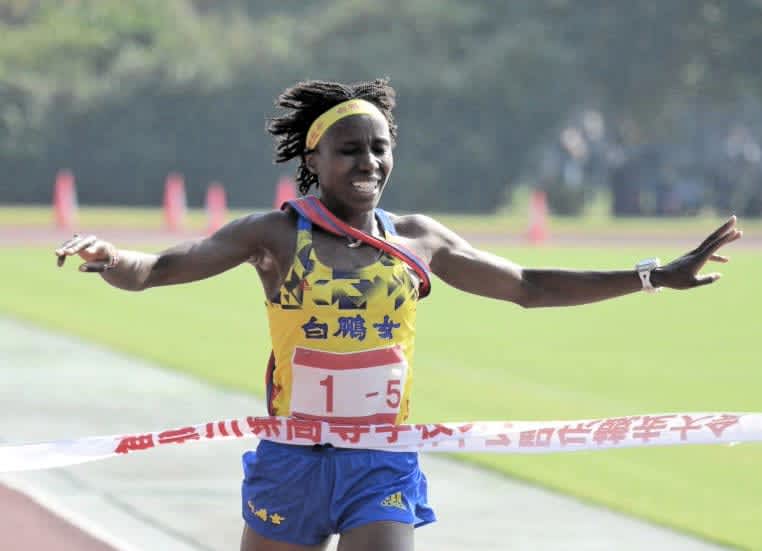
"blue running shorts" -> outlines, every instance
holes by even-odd
[[[327,446],[302,446],[283,444],[262,440],[255,451],[247,451],[242,458],[244,477],[242,488],[242,502],[243,518],[251,529],[268,539],[303,545],[317,545],[331,535],[376,521],[396,521],[417,527],[436,521],[436,516],[427,503],[427,481],[419,466],[417,453],[346,449]]]

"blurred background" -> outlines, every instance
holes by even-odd
[[[74,171],[81,204],[158,205],[168,172],[184,174],[189,206],[201,206],[209,181],[223,182],[232,208],[271,206],[274,183],[288,168],[272,164],[272,141],[263,128],[277,94],[292,83],[309,78],[354,81],[388,75],[398,92],[399,141],[396,170],[384,201],[388,209],[484,213],[509,208],[521,187],[543,189],[552,214],[581,215],[595,202],[616,216],[693,216],[705,211],[762,217],[762,73],[758,54],[762,49],[762,4],[758,0],[702,1],[519,0],[499,3],[486,0],[315,0],[310,2],[257,0],[1,0],[0,5],[0,203],[50,203],[53,174],[63,167]]]
[[[91,231],[124,247],[152,251],[217,228],[228,217],[274,207],[288,191],[296,166],[276,166],[265,120],[275,113],[274,98],[285,88],[305,79],[356,81],[388,76],[398,93],[396,167],[381,204],[388,210],[429,212],[472,242],[525,266],[561,266],[580,269],[629,269],[641,258],[673,259],[693,247],[732,212],[738,215],[746,235],[729,248],[720,283],[689,292],[640,293],[580,308],[527,310],[464,294],[439,283],[419,308],[414,422],[525,419],[577,419],[664,412],[762,412],[762,373],[759,358],[762,255],[762,0],[204,0],[0,0],[0,405],[0,439],[10,442],[124,432],[123,423],[142,431],[197,420],[165,401],[173,385],[151,387],[140,374],[126,376],[104,359],[75,355],[96,344],[151,364],[151,373],[177,373],[211,390],[261,398],[270,343],[256,271],[246,264],[209,280],[140,293],[124,293],[76,271],[76,260],[57,270],[52,250],[75,230]],[[762,550],[762,445],[688,446],[538,456],[472,455],[458,458],[481,467],[629,515],[732,548]],[[238,454],[219,453],[219,462],[202,460],[183,471],[159,455],[154,464],[123,461],[45,472],[118,497],[140,512],[209,550],[235,548],[240,534]],[[651,546],[644,537],[629,537],[600,509],[583,513],[593,526],[561,522],[544,499],[528,508],[522,492],[472,484],[475,474],[449,474],[431,488],[444,521],[430,532],[430,549],[494,549],[457,538],[483,533],[489,541],[532,536],[527,549],[571,548],[580,549],[710,549],[709,544]],[[221,402],[241,414],[240,402],[177,391],[185,407],[222,416]],[[484,517],[492,528],[470,530],[490,489],[506,500]],[[35,333],[40,327],[67,336],[65,353]],[[198,476],[215,468],[223,472],[217,480]],[[108,492],[99,477],[116,481]],[[90,504],[85,518],[102,509]],[[145,479],[158,472],[154,487]]]

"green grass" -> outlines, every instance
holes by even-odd
[[[609,214],[607,198],[603,195],[590,205],[582,217],[550,216],[548,220],[549,232],[557,234],[655,236],[665,231],[672,235],[701,236],[708,230],[724,222],[726,218],[711,212],[706,212],[694,217],[676,218],[614,218]],[[470,235],[502,233],[515,236],[526,230],[528,218],[528,203],[526,191],[516,192],[512,207],[491,215],[463,215],[443,213],[429,213],[446,225],[458,231],[466,232]],[[87,206],[79,209],[76,224],[78,229],[129,228],[160,229],[164,225],[162,210],[157,208],[107,207]],[[16,206],[0,206],[0,226],[50,226],[54,224],[53,210],[48,205]],[[203,208],[188,209],[186,223],[187,229],[204,229],[207,223],[207,216]],[[762,219],[742,219],[741,224],[748,233],[762,234]],[[229,212],[228,220],[247,214],[252,210],[234,209]]]
[[[79,209],[76,218],[76,226],[83,229],[108,227],[115,228],[128,228],[161,229],[164,223],[162,210],[155,208],[109,207],[87,206]],[[52,226],[55,222],[54,213],[50,206],[35,205],[15,206],[0,206],[0,225],[30,227]],[[206,214],[203,209],[188,209],[186,221],[188,228],[204,228],[207,222]],[[242,215],[244,211],[231,211],[230,217]]]
[[[503,419],[566,419],[677,411],[762,411],[762,374],[759,358],[762,262],[757,251],[732,251],[733,261],[722,269],[724,277],[717,285],[683,293],[638,294],[581,308],[525,311],[515,306],[458,293],[440,283],[420,307],[413,422]],[[77,273],[72,262],[57,270],[51,249],[7,248],[0,251],[0,311],[89,339],[224,386],[262,394],[264,366],[270,350],[262,293],[255,270],[245,265],[209,281],[136,293],[121,292],[102,283],[96,275]],[[618,450],[542,456],[472,455],[467,460],[720,542],[757,550],[762,540],[762,445],[749,444],[732,447],[697,446],[672,448]],[[666,259],[681,251],[673,250],[612,251],[516,248],[496,251],[524,265],[613,268],[630,267],[636,257],[657,254]]]

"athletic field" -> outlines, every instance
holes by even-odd
[[[567,309],[525,311],[515,306],[464,295],[436,282],[432,296],[420,304],[413,422],[538,419],[570,419],[687,411],[762,411],[762,380],[758,350],[762,326],[756,318],[762,307],[758,284],[762,271],[762,248],[757,247],[760,224],[740,223],[747,236],[725,250],[732,263],[709,268],[724,273],[717,285],[684,293],[637,294],[600,304]],[[97,283],[97,277],[76,272],[76,260],[57,270],[52,251],[61,235],[48,230],[50,214],[38,215],[27,209],[0,209],[1,265],[4,292],[0,293],[0,312],[63,330],[225,386],[262,394],[264,365],[269,352],[262,292],[253,268],[244,265],[218,278],[186,286],[128,294]],[[762,469],[762,445],[742,445],[731,447],[699,446],[535,456],[470,456],[468,460],[709,539],[748,549],[762,549]],[[551,242],[531,248],[515,238],[522,227],[518,219],[482,221],[460,217],[447,220],[477,242],[523,265],[611,269],[630,268],[638,259],[655,255],[667,260],[682,253],[686,243],[697,242],[720,221],[711,219],[659,223],[652,221],[618,224],[551,222]],[[152,251],[178,239],[155,230],[161,227],[159,212],[122,210],[81,216],[81,225],[128,248],[133,244]],[[203,215],[195,215],[190,233],[203,230]]]

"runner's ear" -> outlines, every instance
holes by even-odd
[[[316,152],[312,151],[304,154],[304,163],[311,174],[317,174],[317,171],[315,162],[315,158]]]

